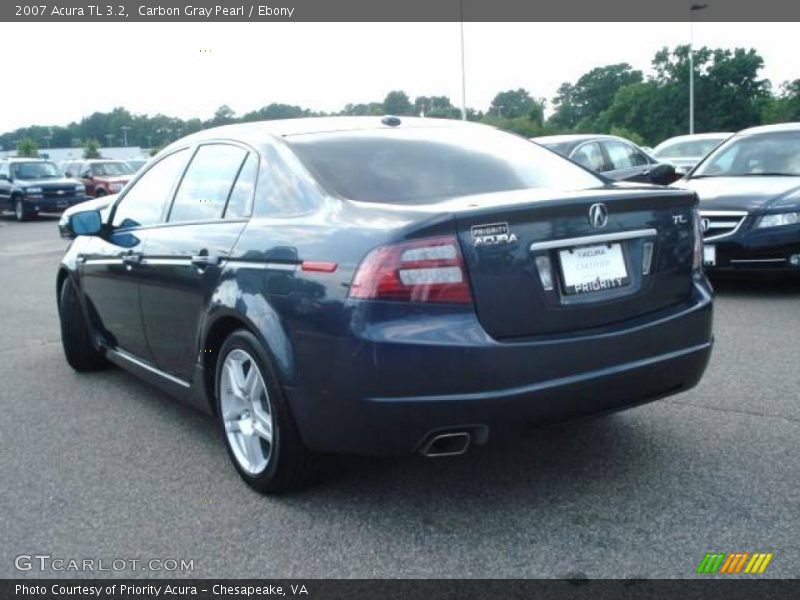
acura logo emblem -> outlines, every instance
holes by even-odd
[[[708,231],[710,227],[710,220],[707,218],[702,218],[701,221],[701,226],[702,230],[704,233],[708,232]]]
[[[589,209],[589,213],[588,213],[590,225],[595,228],[601,228],[606,227],[608,215],[606,206],[600,202],[592,205]]]

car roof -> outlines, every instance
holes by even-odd
[[[745,129],[737,133],[737,135],[749,135],[782,132],[800,132],[800,122],[791,122],[785,123],[759,126]]]
[[[484,128],[488,126],[482,124],[459,120],[400,116],[391,118],[399,119],[399,124],[393,125],[385,123],[389,116],[368,116],[356,117],[338,116],[336,117],[316,117],[260,121],[233,124],[207,129],[182,138],[176,144],[194,143],[202,141],[227,138],[258,145],[265,141],[265,136],[280,138],[306,134],[374,130],[389,130],[409,128]]]
[[[659,143],[658,146],[664,145],[668,143],[696,140],[719,138],[724,138],[735,134],[732,132],[707,132],[703,133],[680,135],[671,137]]]
[[[545,145],[550,144],[555,144],[574,143],[592,140],[603,139],[618,140],[633,143],[621,137],[607,134],[563,134],[561,135],[539,136],[540,137],[529,138],[534,142]]]

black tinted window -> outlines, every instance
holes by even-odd
[[[225,144],[212,144],[199,147],[184,176],[176,195],[169,217],[169,222],[221,219],[230,192],[247,153],[245,149]]]
[[[177,178],[182,171],[188,156],[188,150],[184,149],[167,156],[155,164],[139,179],[129,189],[117,207],[112,226],[121,227],[149,226],[160,222],[164,206],[169,199]]]
[[[242,167],[240,171],[230,195],[225,212],[224,217],[233,219],[248,216],[256,184],[256,179],[258,168],[258,160],[255,154],[251,153]]]
[[[582,189],[599,185],[599,180],[563,158],[516,136],[477,126],[452,128],[419,128],[332,133],[295,136],[288,139],[289,144],[326,187],[342,196],[361,201],[408,202],[434,200],[467,195],[544,187],[556,187],[564,189]]]

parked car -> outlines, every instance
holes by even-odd
[[[125,162],[130,166],[134,173],[140,170],[147,163],[149,159],[143,158],[138,159],[127,159]]]
[[[82,180],[86,188],[86,193],[92,197],[98,197],[106,195],[119,193],[131,178],[135,171],[126,161],[101,159],[90,159],[77,161],[68,161],[64,166],[65,175],[69,177],[77,177]]]
[[[261,491],[281,491],[303,482],[315,453],[333,452],[393,455],[416,452],[432,457],[459,454],[516,423],[553,421],[618,410],[691,388],[702,376],[711,352],[711,291],[702,269],[695,194],[683,190],[612,184],[536,144],[483,125],[446,120],[387,117],[337,117],[238,124],[195,133],[163,149],[109,206],[67,212],[59,223],[63,235],[73,239],[56,276],[63,344],[67,362],[78,371],[92,371],[111,361],[217,416],[233,465],[248,484]]]
[[[674,166],[657,161],[631,142],[619,136],[586,134],[574,134],[536,137],[531,140],[570,159],[587,168],[615,181],[629,181],[665,185],[671,183],[677,179]]]
[[[749,271],[800,274],[800,122],[749,128],[736,134],[717,148],[683,179],[674,184],[696,192],[700,200],[701,225],[705,236],[705,262],[708,270],[718,273]]]
[[[82,183],[74,179],[64,178],[58,168],[51,161],[33,158],[12,158],[0,160],[0,210],[13,210],[17,221],[24,221],[36,216],[41,212],[59,212],[87,199]]]
[[[675,165],[675,172],[679,175],[685,175],[716,147],[731,136],[731,132],[717,132],[713,133],[707,133],[677,136],[668,139],[659,144],[651,153],[652,157],[662,162],[666,162]]]

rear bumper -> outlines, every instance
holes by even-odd
[[[478,334],[466,318],[445,327],[454,343],[412,341],[376,331],[362,332],[358,339],[339,340],[326,369],[315,372],[327,374],[303,386],[290,386],[287,391],[297,423],[306,443],[315,451],[396,455],[414,452],[434,432],[458,430],[489,431],[515,424],[552,422],[619,410],[691,388],[699,381],[709,360],[713,342],[711,293],[704,279],[696,281],[691,302],[626,323],[624,327],[573,335],[500,343]],[[423,328],[429,340],[436,318]]]

